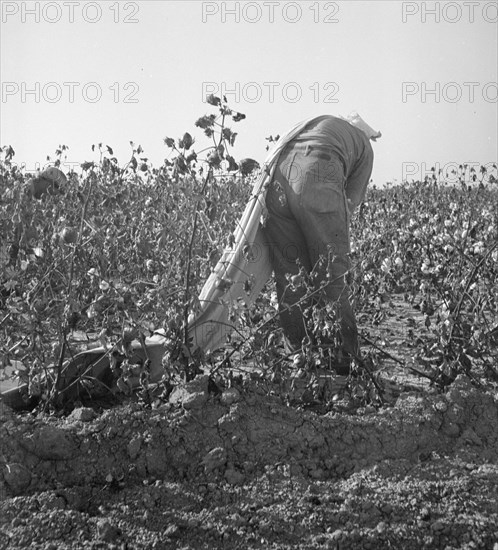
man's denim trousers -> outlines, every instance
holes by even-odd
[[[340,337],[320,338],[320,345],[331,349],[336,355],[344,352],[354,356],[359,353],[356,322],[349,298],[346,275],[350,268],[350,244],[349,231],[350,215],[345,189],[346,180],[343,163],[325,144],[293,141],[281,153],[274,177],[269,185],[266,200],[268,215],[264,231],[275,275],[281,323],[289,352],[300,351],[304,339],[309,342],[316,343],[316,335],[310,332],[307,321],[306,309],[336,304],[336,311],[339,317]],[[307,292],[303,285],[289,283],[289,275],[299,275],[301,269],[310,279],[312,298],[304,299]],[[319,292],[320,285],[324,285]]]

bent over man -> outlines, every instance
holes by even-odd
[[[307,122],[299,133],[289,141],[281,151],[266,193],[266,204],[268,215],[264,231],[275,276],[281,323],[288,352],[299,352],[304,341],[317,346],[322,356],[327,357],[330,365],[340,374],[348,373],[351,360],[359,354],[358,337],[355,318],[349,299],[345,277],[350,267],[350,244],[349,229],[351,212],[363,201],[372,170],[373,151],[369,140],[380,137],[380,133],[374,131],[356,114],[347,120],[329,115],[320,116]],[[317,338],[310,330],[309,323],[312,313],[309,307],[328,306],[336,310],[339,338],[334,334]],[[304,297],[310,289],[299,283],[303,274],[311,285],[311,298]]]

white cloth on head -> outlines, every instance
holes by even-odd
[[[360,130],[366,135],[368,139],[376,140],[376,139],[381,137],[381,132],[373,130],[361,117],[357,111],[353,111],[345,118],[341,116],[339,117],[349,122],[353,126]]]

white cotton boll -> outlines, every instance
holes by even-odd
[[[424,261],[421,266],[421,269],[422,273],[427,274],[428,274],[431,272],[430,268],[430,264],[426,261]]]
[[[392,266],[391,260],[387,258],[385,259],[384,259],[381,265],[381,271],[385,272],[383,273],[388,273],[390,270]]]
[[[474,245],[473,250],[475,254],[482,254],[484,250],[484,243],[483,241],[479,241]]]
[[[102,280],[99,285],[100,290],[105,291],[109,289],[110,287],[110,286],[108,282],[104,280]]]

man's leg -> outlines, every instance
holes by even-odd
[[[292,199],[293,191],[290,183],[297,177],[294,173],[295,168],[293,163],[295,156],[291,146],[282,152],[272,181],[269,186],[266,197],[266,205],[268,209],[268,217],[264,230],[275,275],[277,295],[279,302],[279,315],[288,352],[297,352],[301,347],[303,338],[307,336],[306,323],[303,312],[309,304],[303,302],[302,299],[306,293],[304,285],[289,285],[288,276],[299,275],[301,266],[307,273],[311,270],[306,239],[289,207],[289,203]]]
[[[359,351],[356,320],[350,303],[345,275],[350,268],[349,215],[345,190],[345,177],[342,163],[322,145],[308,145],[304,159],[297,155],[294,160],[296,164],[302,162],[302,180],[296,188],[299,192],[290,203],[290,208],[305,237],[310,264],[315,269],[317,286],[326,281],[321,303],[337,303],[337,310],[341,318],[342,351],[355,356]],[[334,346],[332,338],[322,342]],[[326,262],[320,262],[320,257],[325,257]]]

